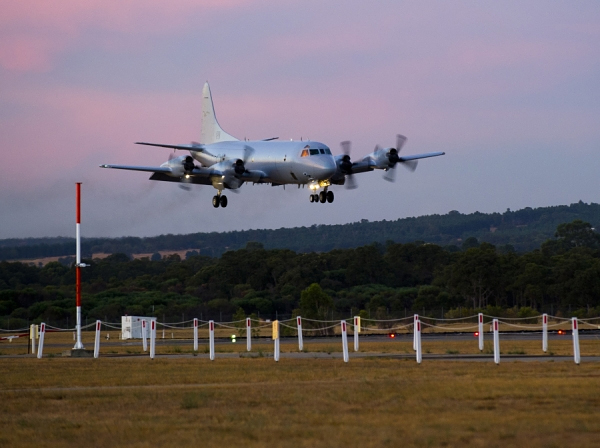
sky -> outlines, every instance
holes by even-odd
[[[600,3],[596,1],[437,1],[209,0],[35,1],[3,0],[0,18],[0,238],[75,236],[75,182],[82,182],[82,237],[118,237],[305,226],[401,218],[450,212],[472,213],[600,201]],[[227,132],[239,138],[311,139],[327,144],[335,154],[340,153],[339,141],[351,140],[354,161],[371,152],[376,144],[392,147],[398,132],[409,137],[402,154],[445,151],[445,156],[421,161],[415,173],[400,169],[395,183],[384,182],[381,171],[357,175],[358,190],[333,187],[336,198],[333,204],[311,204],[308,189],[244,185],[238,194],[228,193],[229,207],[214,209],[210,202],[216,190],[209,186],[198,186],[186,192],[175,184],[148,181],[148,174],[98,168],[100,164],[159,165],[168,158],[168,149],[138,146],[133,142],[188,143],[200,139],[201,94],[204,81],[210,82],[217,119]]]

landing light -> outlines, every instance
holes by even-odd
[[[187,173],[185,176],[186,179],[189,179],[190,177],[189,173],[188,175]]]

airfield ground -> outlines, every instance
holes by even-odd
[[[424,361],[420,366],[414,360],[410,338],[361,340],[361,358],[352,355],[349,364],[341,362],[339,338],[306,340],[302,359],[290,357],[298,349],[293,338],[281,343],[282,358],[275,364],[270,341],[255,341],[251,354],[245,353],[245,341],[217,343],[217,359],[211,363],[204,354],[205,340],[197,354],[191,353],[189,340],[159,340],[156,360],[141,355],[140,343],[117,342],[101,346],[101,359],[74,359],[57,357],[70,334],[48,334],[46,353],[52,355],[40,360],[17,353],[17,340],[13,341],[14,354],[8,352],[6,343],[0,347],[0,446],[90,446],[103,447],[192,446],[373,446],[526,446],[530,447],[597,446],[600,438],[600,362],[585,362],[585,356],[600,356],[600,345],[597,336],[581,339],[582,363],[542,361],[518,362],[520,356],[542,356],[540,337],[501,340],[501,348],[506,357],[496,366],[488,354],[483,362],[426,359],[430,356],[451,357],[478,353],[476,340],[470,335],[445,339],[442,335],[423,340]],[[572,356],[571,336],[550,338],[549,348],[554,356]]]

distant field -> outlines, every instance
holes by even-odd
[[[385,359],[353,359],[348,364],[332,359],[283,359],[278,363],[268,358],[218,359],[213,362],[197,358],[151,359],[135,357],[122,359],[14,358],[0,360],[0,446],[20,447],[89,446],[99,447],[262,446],[304,447],[343,446],[379,447],[384,446],[454,446],[469,447],[526,446],[530,447],[597,446],[600,439],[600,371],[597,364],[507,362],[502,364],[429,361],[418,366],[414,361]]]

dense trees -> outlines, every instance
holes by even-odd
[[[578,220],[558,227],[555,238],[544,243],[541,248],[522,254],[473,239],[461,249],[420,242],[402,244],[389,241],[384,244],[377,243],[350,249],[337,249],[321,253],[299,253],[286,249],[266,250],[261,243],[248,243],[245,248],[227,252],[218,258],[196,255],[181,260],[178,255],[131,260],[126,254],[115,254],[103,259],[83,260],[91,265],[82,271],[83,318],[116,321],[122,314],[163,316],[171,322],[193,317],[221,319],[254,313],[262,317],[289,316],[296,312],[319,319],[334,315],[347,317],[363,311],[364,315],[380,319],[404,315],[416,310],[437,316],[459,308],[499,310],[517,308],[541,311],[586,314],[600,313],[600,251],[598,235],[589,224]],[[75,268],[55,262],[38,267],[16,262],[0,262],[0,327],[20,327],[30,322],[44,320],[65,325],[68,318],[72,326],[74,317]]]

